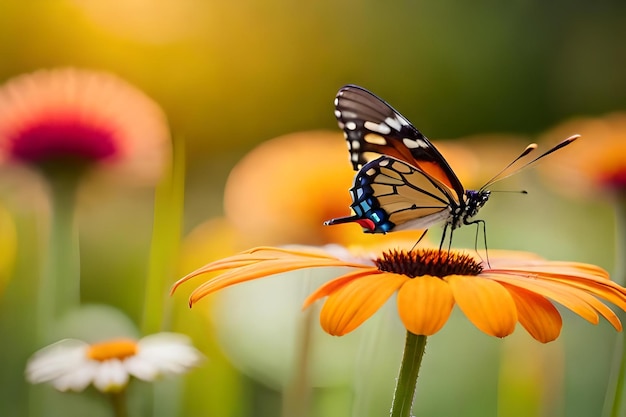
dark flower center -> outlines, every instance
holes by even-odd
[[[407,252],[407,251],[394,250],[383,253],[381,257],[374,260],[378,269],[382,271],[395,273],[404,275],[412,278],[427,275],[434,276],[442,278],[451,275],[478,275],[483,269],[480,263],[468,254],[451,251],[434,249],[420,249]]]
[[[56,160],[73,160],[88,163],[98,162],[114,156],[117,152],[115,138],[113,132],[101,126],[85,123],[77,119],[65,118],[49,119],[27,126],[15,135],[13,139],[11,152],[15,158],[30,163],[38,164]]]

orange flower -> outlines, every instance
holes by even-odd
[[[604,117],[592,118],[578,118],[567,121],[552,129],[544,135],[545,141],[551,141],[563,134],[573,132],[590,139],[580,141],[571,149],[565,150],[552,157],[553,161],[549,164],[544,164],[539,168],[557,185],[557,189],[565,193],[588,197],[602,191],[612,193],[626,191],[626,112],[608,114]]]
[[[549,262],[527,253],[490,251],[490,267],[464,252],[421,249],[410,251],[389,250],[376,257],[360,258],[344,250],[340,257],[320,249],[288,249],[261,247],[211,263],[178,280],[172,289],[172,293],[184,282],[199,275],[216,271],[227,271],[197,287],[190,296],[190,306],[209,294],[232,285],[278,273],[313,267],[350,267],[352,271],[324,284],[305,300],[304,308],[323,297],[328,297],[321,311],[320,321],[323,328],[328,334],[341,336],[354,330],[370,317],[396,292],[399,316],[409,332],[419,335],[431,335],[439,331],[447,321],[454,305],[458,305],[471,322],[482,331],[492,336],[503,337],[513,333],[517,321],[537,340],[544,343],[554,340],[559,336],[562,324],[561,316],[551,301],[557,302],[595,325],[599,322],[599,315],[604,317],[620,332],[622,325],[615,313],[601,301],[608,301],[626,310],[626,290],[610,280],[606,271],[593,265],[570,262]]]
[[[65,69],[43,70],[13,78],[0,87],[0,163],[21,163],[40,168],[48,168],[53,164],[65,170],[69,167],[86,168],[96,166],[112,168],[127,179],[155,182],[161,174],[170,154],[169,130],[164,114],[157,104],[139,90],[111,74],[67,68]]]
[[[278,244],[293,242],[312,244],[322,244],[329,241],[342,240],[341,233],[361,234],[360,230],[340,230],[322,227],[324,220],[341,214],[350,204],[348,189],[354,175],[347,161],[348,155],[343,137],[339,132],[309,131],[289,134],[262,143],[246,155],[231,171],[225,188],[224,201],[226,217],[249,242],[245,247],[263,242]]]

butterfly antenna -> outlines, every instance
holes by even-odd
[[[525,148],[523,152],[506,166],[489,180],[479,189],[483,190],[487,187],[500,179],[507,177],[500,178],[503,173],[505,172],[518,161],[523,158],[529,154],[537,148],[537,144],[531,143]]]
[[[502,170],[485,184],[481,187],[481,191],[495,182],[509,177],[520,172],[521,171],[532,165],[541,159],[566,146],[572,143],[580,137],[580,135],[576,134],[565,139],[556,145],[514,171],[510,172],[506,175],[502,176],[502,174],[508,170],[511,166],[534,150],[537,146],[535,143],[531,144],[516,158]]]
[[[507,193],[524,194],[528,194],[528,191],[526,190],[490,190],[491,193]]]
[[[577,134],[565,139],[555,146],[537,157],[523,166],[518,170],[516,172],[529,166],[546,156],[572,143],[581,136]]]

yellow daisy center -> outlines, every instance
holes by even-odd
[[[113,359],[119,359],[121,360],[136,354],[138,350],[138,346],[136,341],[131,339],[116,339],[114,340],[92,344],[87,351],[87,357],[93,360],[100,361],[100,362]]]
[[[451,275],[478,275],[483,269],[480,263],[468,254],[444,250],[430,249],[419,249],[410,251],[395,250],[383,252],[381,257],[374,260],[378,269],[382,271],[400,274],[413,278],[420,276],[434,276],[442,278]]]

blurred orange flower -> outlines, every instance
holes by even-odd
[[[587,196],[603,192],[614,193],[626,191],[626,112],[609,114],[603,117],[593,118],[578,118],[567,121],[550,130],[544,134],[542,140],[549,141],[567,134],[577,133],[581,135],[583,139],[570,149],[564,150],[555,155],[550,164],[542,165],[541,170],[548,177],[558,190],[570,195]]]
[[[323,221],[333,216],[337,216],[349,207],[350,200],[348,191],[354,174],[349,165],[345,141],[340,132],[310,131],[290,134],[264,142],[249,153],[236,165],[229,175],[224,196],[226,216],[239,232],[249,240],[251,245],[293,242],[316,244],[332,240],[333,233],[336,236],[347,231],[322,227]]]
[[[170,141],[168,127],[164,113],[156,103],[139,90],[113,75],[106,73],[69,68],[40,71],[15,77],[0,87],[0,162],[24,164],[43,169],[53,166],[64,169],[72,168],[77,169],[99,167],[118,173],[127,181],[155,182],[161,174],[170,154]]]
[[[626,309],[626,290],[610,280],[606,271],[593,265],[571,262],[548,262],[528,253],[490,251],[490,267],[464,252],[421,249],[412,251],[388,250],[376,256],[362,257],[336,247],[331,251],[312,248],[302,250],[261,247],[210,263],[182,278],[173,286],[172,293],[183,283],[196,276],[215,271],[227,271],[197,287],[191,294],[190,305],[211,293],[232,285],[278,273],[313,267],[350,267],[352,271],[324,284],[305,300],[304,308],[323,297],[328,297],[322,309],[320,318],[323,329],[331,335],[343,335],[357,328],[372,315],[396,292],[399,315],[408,331],[420,335],[431,335],[439,331],[447,321],[454,305],[458,305],[471,322],[482,331],[492,336],[503,337],[513,333],[517,321],[537,340],[544,343],[555,340],[560,334],[562,319],[557,309],[549,300],[559,303],[594,324],[598,323],[601,314],[618,330],[623,329],[620,320],[601,300],[609,301],[622,309]]]

